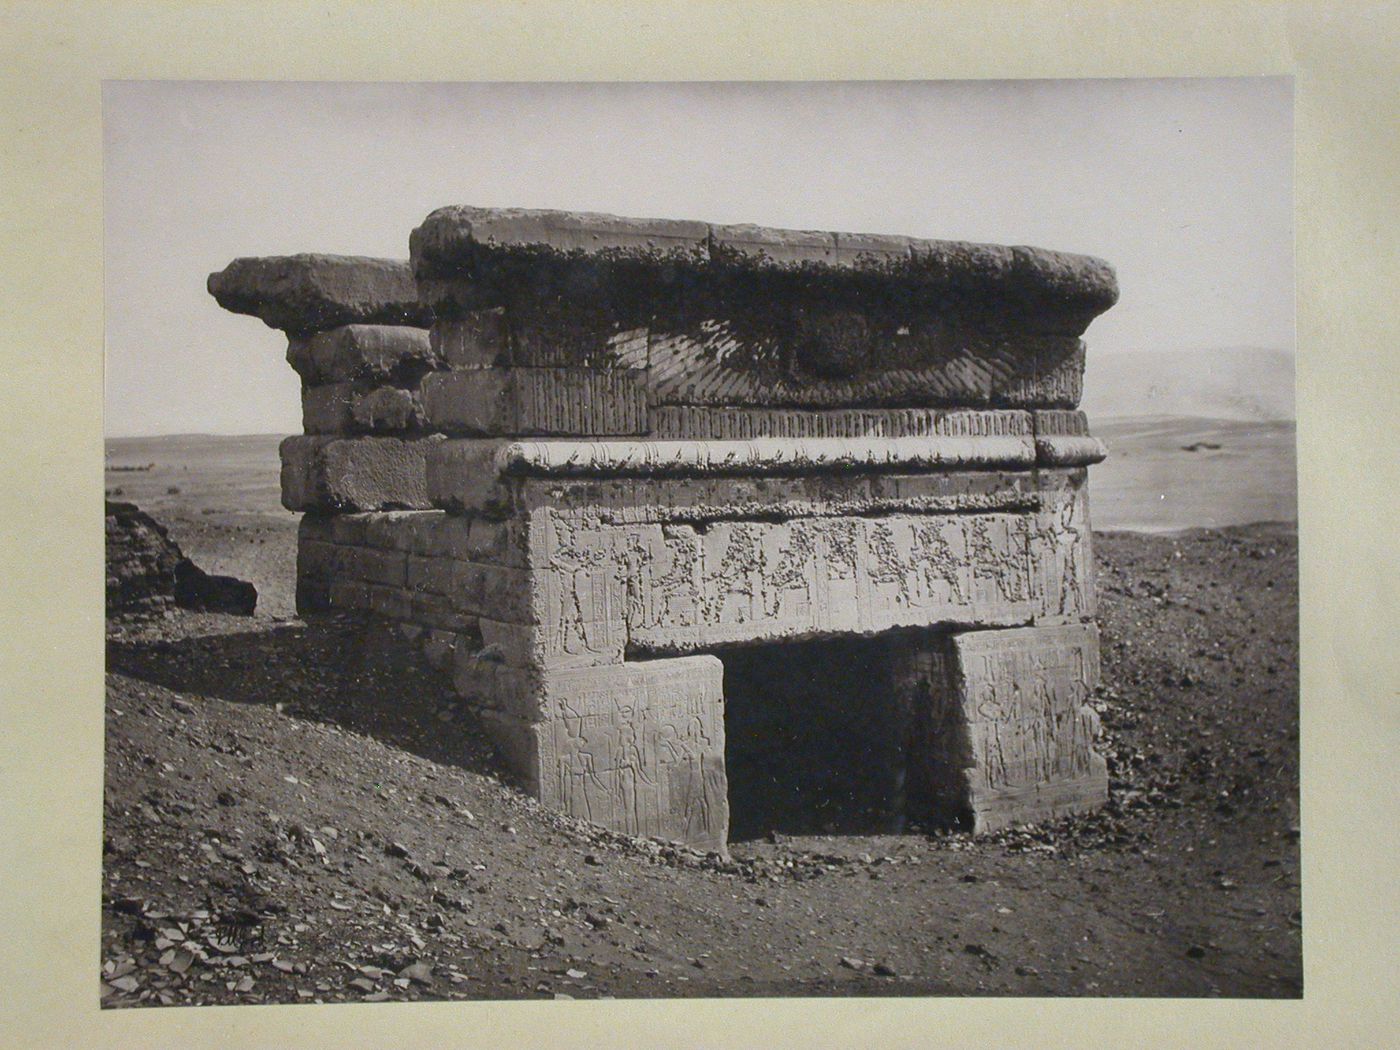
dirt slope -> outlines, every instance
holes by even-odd
[[[979,841],[956,835],[766,837],[734,844],[731,861],[596,832],[540,810],[498,778],[492,758],[443,681],[419,665],[391,636],[347,620],[307,625],[190,614],[152,624],[109,624],[102,988],[104,1005],[466,998],[784,995],[1027,995],[1296,996],[1302,993],[1298,834],[1296,537],[1291,528],[1259,526],[1176,536],[1098,534],[1104,686],[1099,692],[1114,792],[1105,814]]]

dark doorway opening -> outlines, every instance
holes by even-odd
[[[715,653],[724,663],[726,761],[729,789],[731,842],[752,839],[774,832],[793,835],[896,833],[904,829],[906,807],[905,756],[911,729],[896,696],[884,639],[828,639],[819,641],[726,648]]]

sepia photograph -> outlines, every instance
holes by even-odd
[[[102,84],[106,670],[97,999],[103,1009],[448,1000],[1012,997],[1299,999],[1304,996],[1294,295],[1294,80],[1286,76],[1145,79],[512,83],[109,80]]]

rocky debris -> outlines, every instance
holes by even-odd
[[[507,784],[464,711],[445,734],[438,713],[454,701],[436,677],[390,644],[396,635],[350,617],[252,632],[233,619],[191,614],[143,622],[109,641],[102,957],[103,1006],[637,996],[901,994],[1295,996],[1301,992],[1297,819],[1296,566],[1293,539],[1260,529],[1164,537],[1096,534],[1103,575],[1104,684],[1098,695],[1112,786],[1109,808],[1096,814],[984,837],[907,828],[903,834],[797,835],[784,830],[732,844],[730,858],[610,832],[548,812]],[[1211,660],[1216,641],[1231,659]]]
[[[186,557],[161,524],[132,504],[106,501],[105,541],[106,551],[106,614],[161,614],[176,606],[193,611],[226,613],[241,616],[253,616],[257,600],[256,588],[250,583],[232,577],[208,574]]]

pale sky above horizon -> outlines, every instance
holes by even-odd
[[[550,208],[1033,245],[1102,256],[1116,267],[1123,296],[1088,332],[1090,382],[1096,354],[1251,346],[1293,351],[1292,84],[1286,77],[1237,79],[725,84],[377,84],[110,82],[104,86],[107,436],[182,433],[295,433],[301,429],[298,379],[284,361],[285,337],[256,319],[224,312],[205,291],[206,276],[238,256],[319,252],[407,258],[409,232],[434,208],[449,204]]]

